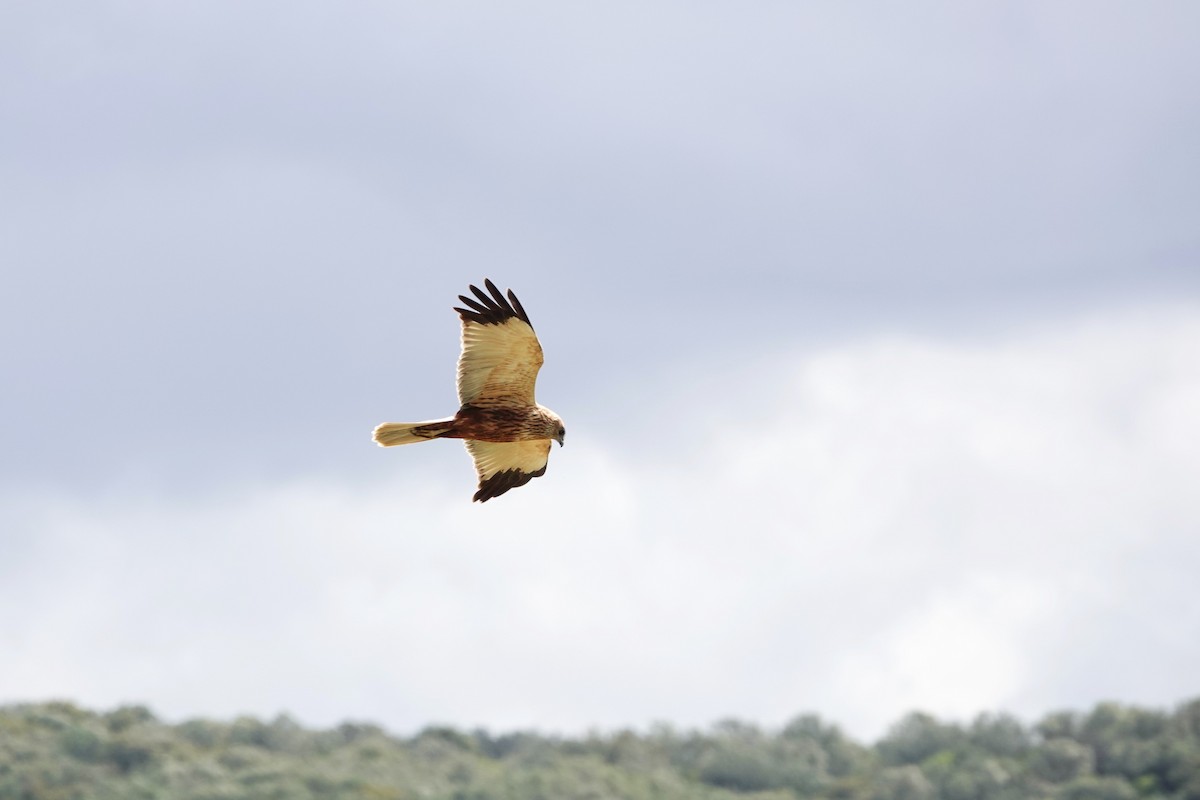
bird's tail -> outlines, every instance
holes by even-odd
[[[436,438],[452,429],[454,418],[441,419],[416,423],[382,423],[374,429],[373,436],[374,441],[381,446],[387,447],[414,443]]]

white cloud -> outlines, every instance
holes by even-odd
[[[200,500],[119,496],[99,504],[68,497],[29,498],[6,505],[14,552],[0,572],[0,701],[64,695],[92,704],[143,701],[171,716],[288,710],[313,723],[370,717],[402,731],[430,722],[569,729],[667,720],[694,725],[732,714],[772,723],[814,709],[868,737],[913,707],[955,717],[1001,707],[1029,714],[1104,698],[1163,704],[1200,691],[1200,617],[1189,611],[1200,560],[1192,547],[1200,516],[1200,310],[1162,308],[970,343],[884,337],[730,368],[718,391],[677,420],[680,397],[639,398],[650,412],[691,431],[693,447],[645,461],[577,423],[569,448],[555,452],[548,476],[485,507],[469,505],[470,467],[419,477],[429,450],[397,450],[383,469],[402,476],[369,485],[288,484]]]

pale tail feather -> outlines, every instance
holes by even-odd
[[[416,423],[384,423],[376,427],[373,434],[374,441],[381,446],[386,447],[395,446],[425,441],[436,437],[440,434],[450,430],[453,422],[453,417],[440,420],[435,420]]]

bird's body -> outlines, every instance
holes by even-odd
[[[456,413],[453,432],[445,434],[445,438],[458,438],[477,441],[500,442],[555,439],[562,422],[554,413],[539,405],[523,408],[499,405],[465,405]]]
[[[461,407],[453,417],[416,423],[384,423],[374,430],[374,440],[382,446],[402,445],[438,438],[463,439],[473,459],[480,482],[473,499],[482,503],[545,473],[551,441],[563,443],[566,432],[560,417],[534,400],[534,384],[543,360],[541,347],[524,310],[511,289],[505,297],[490,280],[486,281],[487,294],[473,286],[469,286],[476,299],[458,296],[468,308],[456,308],[462,322],[462,349],[458,366],[458,390]]]

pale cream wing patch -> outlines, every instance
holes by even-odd
[[[527,322],[514,316],[500,323],[482,323],[465,319],[462,322],[462,351],[459,358],[457,384],[460,403],[464,405],[482,398],[510,398],[522,405],[535,405],[534,388],[538,372],[543,363],[543,353],[535,332]]]
[[[479,488],[472,500],[483,502],[527,483],[535,477],[539,477],[546,472],[551,440],[544,439],[510,442],[489,442],[470,440],[463,441],[473,459],[479,479]]]

